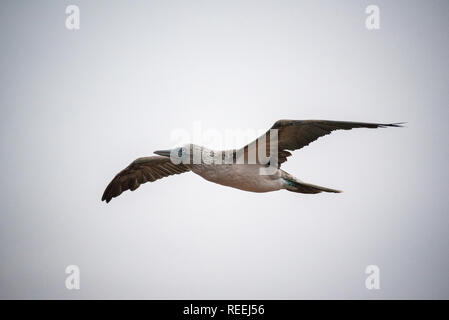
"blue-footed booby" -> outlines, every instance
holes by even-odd
[[[167,176],[191,171],[209,181],[226,186],[253,192],[267,192],[285,189],[293,192],[311,194],[323,192],[338,193],[342,191],[303,182],[279,168],[292,154],[288,152],[300,149],[321,137],[330,133],[335,130],[349,130],[355,128],[372,128],[401,127],[401,123],[393,123],[387,124],[321,120],[279,120],[271,127],[269,131],[254,141],[240,149],[217,151],[193,144],[189,144],[169,150],[155,151],[158,156],[153,156],[138,158],[117,174],[105,189],[102,199],[108,203],[112,199],[128,189],[133,191],[146,182],[152,182]]]

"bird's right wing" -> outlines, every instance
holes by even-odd
[[[189,167],[183,164],[173,164],[169,157],[157,156],[147,157],[139,158],[134,161],[126,168],[117,174],[105,189],[102,197],[102,201],[106,201],[107,203],[113,198],[118,196],[123,192],[129,189],[129,190],[133,191],[139,187],[142,184],[149,181],[152,182],[161,178],[190,171]]]

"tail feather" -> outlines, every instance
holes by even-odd
[[[285,172],[284,171],[282,177],[285,182],[285,188],[289,191],[300,193],[310,194],[314,194],[322,192],[339,193],[343,192],[342,191],[325,187],[320,186],[303,182],[296,178]]]

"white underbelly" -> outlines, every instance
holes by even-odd
[[[207,180],[215,183],[243,190],[255,192],[267,192],[283,189],[283,184],[280,172],[278,169],[273,175],[265,175],[261,174],[260,169],[263,166],[257,165],[237,164],[231,165],[224,165],[205,166],[193,166],[192,171]]]

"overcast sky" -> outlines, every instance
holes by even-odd
[[[76,1],[2,1],[0,5],[0,107],[0,180],[0,298],[287,299],[330,298],[449,298],[448,126],[449,76],[449,1],[131,1]],[[207,141],[207,131],[266,130],[279,118],[345,120],[375,122],[408,122],[407,128],[363,129],[333,133],[294,153],[282,169],[305,181],[345,191],[340,194],[307,195],[283,191],[261,194],[251,193],[213,184],[190,172],[144,185],[133,192],[126,192],[108,204],[100,201],[103,190],[116,173],[138,157],[152,155],[152,151],[174,147],[174,132],[191,132],[193,141],[215,148],[227,147],[227,142]],[[76,264],[81,269],[80,290],[65,289],[65,267]],[[80,30],[67,30],[65,8],[74,3],[80,8]],[[367,30],[365,8],[372,3],[380,8],[380,30]],[[380,290],[367,290],[365,269],[369,264],[380,267]],[[243,144],[256,138],[256,134],[240,138]],[[192,134],[199,125],[201,135]]]

